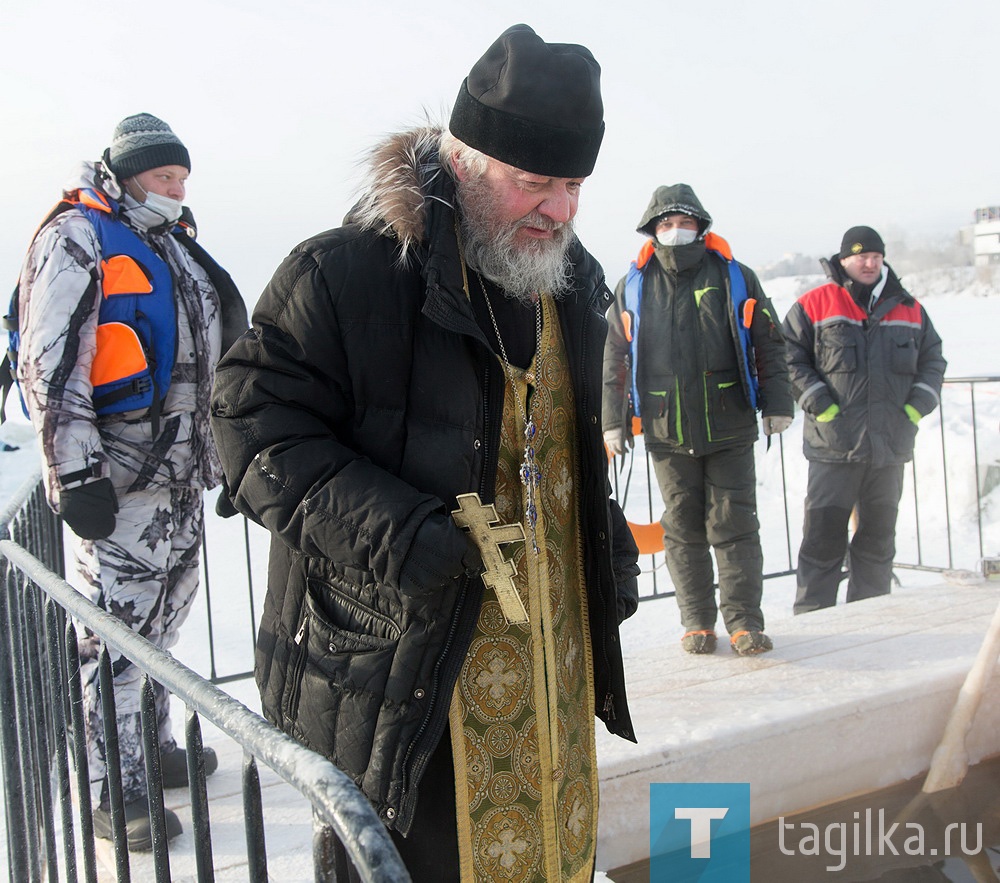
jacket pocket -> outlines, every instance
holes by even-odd
[[[360,779],[368,766],[387,681],[400,636],[399,626],[385,615],[371,609],[322,581],[309,579],[299,627],[293,639],[294,645],[282,703],[283,716],[290,734],[311,748],[326,756],[351,775]]]
[[[850,328],[841,326],[833,326],[823,330],[819,336],[816,344],[817,364],[818,369],[827,374],[835,373],[852,372],[856,370],[858,365],[857,348],[857,341]]]
[[[737,369],[706,372],[704,376],[704,388],[706,408],[706,417],[709,441],[718,441],[733,437],[751,426],[755,425],[756,417],[745,398]]]
[[[910,459],[912,455],[918,430],[918,426],[913,423],[902,407],[892,414],[889,429],[889,443],[894,453],[906,460]]]
[[[682,435],[678,420],[676,378],[669,374],[650,377],[640,393],[643,432],[652,439],[682,442]]]
[[[916,341],[910,334],[891,336],[890,368],[892,372],[912,376],[916,374],[918,365],[918,351]]]
[[[96,326],[96,352],[91,366],[90,383],[95,387],[111,384],[143,374],[148,371],[148,361],[146,352],[138,335],[132,327],[120,322],[110,322]]]
[[[102,275],[102,292],[105,297],[134,294],[150,294],[153,290],[151,279],[152,275],[142,264],[133,257],[123,254],[119,254],[102,261],[101,265]]]
[[[859,441],[857,434],[852,432],[848,421],[845,417],[845,413],[841,411],[839,415],[830,421],[825,423],[817,421],[814,415],[807,415],[804,431],[806,442],[815,448],[841,454],[848,454]]]

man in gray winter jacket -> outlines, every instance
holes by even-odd
[[[246,309],[228,274],[194,241],[194,227],[182,204],[191,164],[187,149],[164,121],[143,112],[121,120],[101,161],[85,164],[31,244],[20,276],[18,378],[43,456],[43,477],[50,504],[72,531],[78,577],[91,601],[164,650],[174,645],[197,590],[203,526],[202,492],[217,485],[222,473],[209,428],[209,399],[218,355],[247,327]],[[149,850],[152,844],[140,726],[141,672],[110,647],[127,836],[130,849]],[[100,838],[112,836],[96,635],[81,634],[80,648],[91,778],[95,792],[94,831]],[[153,687],[164,786],[187,785],[187,757],[172,735],[167,690],[158,684]],[[182,833],[176,813],[166,809],[167,837]],[[204,749],[206,771],[213,772],[218,762],[212,749]]]
[[[256,674],[265,714],[292,736],[327,756],[356,781],[386,824],[414,881],[592,879],[598,806],[594,713],[617,735],[633,740],[617,624],[636,609],[637,552],[620,509],[611,501],[600,431],[600,368],[610,296],[601,268],[572,232],[581,189],[595,164],[604,129],[598,63],[584,46],[545,42],[524,24],[503,32],[462,83],[447,132],[431,127],[393,135],[375,150],[363,195],[342,226],[302,242],[281,264],[254,310],[252,327],[220,365],[213,403],[213,425],[236,506],[273,533],[268,588],[257,647]],[[475,548],[461,526],[478,520]],[[504,537],[502,556],[487,524]]]
[[[795,614],[835,605],[846,551],[848,575],[847,602],[890,593],[898,505],[903,485],[903,464],[911,459],[919,421],[937,406],[946,365],[940,339],[923,307],[906,291],[885,259],[885,244],[873,228],[859,225],[845,232],[839,253],[822,262],[831,281],[802,295],[788,313],[784,325],[793,390],[805,415],[803,446],[809,469],[802,544],[799,549]],[[856,506],[858,524],[848,547],[848,522]]]
[[[753,444],[758,435],[756,409],[762,409],[765,434],[781,433],[791,422],[792,406],[782,338],[774,309],[751,269],[733,260],[727,242],[709,231],[712,219],[688,184],[657,187],[637,229],[650,238],[619,287],[609,314],[609,332],[604,355],[604,422],[606,443],[611,454],[621,454],[631,429],[631,415],[640,415],[646,449],[652,458],[665,507],[662,522],[666,558],[685,630],[681,645],[690,653],[712,653],[716,648],[715,621],[720,610],[734,651],[744,656],[771,650],[761,610],[763,560],[759,538]],[[718,564],[719,603],[715,596],[711,549]]]

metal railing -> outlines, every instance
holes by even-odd
[[[97,872],[87,749],[85,742],[77,625],[102,639],[99,661],[116,875],[119,882],[131,879],[123,806],[109,646],[127,657],[144,673],[141,715],[152,833],[155,880],[170,881],[152,680],[162,684],[187,707],[186,732],[197,880],[214,880],[210,816],[201,739],[202,717],[244,748],[242,787],[249,879],[258,883],[268,880],[266,842],[258,766],[262,762],[313,805],[313,869],[317,881],[337,880],[351,860],[364,880],[393,883],[410,879],[388,835],[372,807],[350,779],[327,760],[305,748],[92,603],[58,575],[62,565],[61,523],[49,512],[37,475],[0,512],[0,697],[0,762],[3,776],[5,829],[10,883],[58,879],[97,881]]]
[[[1000,486],[1000,377],[992,376],[946,378],[940,408],[935,412],[939,441],[919,447],[911,465],[912,515],[916,559],[913,563],[899,562],[894,566],[914,569],[949,570],[966,565],[972,556],[981,561],[986,555],[987,498],[994,487]],[[929,536],[920,512],[920,492],[935,486],[944,502],[944,533]],[[965,481],[965,497],[952,504],[957,491],[954,482],[962,483],[971,474],[972,496],[968,494],[969,486]],[[940,466],[940,474],[925,475],[928,461]],[[953,516],[964,514],[964,525],[953,523]],[[974,527],[974,534],[971,538],[964,528]],[[963,419],[963,412],[969,416],[968,422]]]
[[[978,570],[987,555],[1000,556],[1000,528],[988,529],[1000,523],[1000,516],[989,517],[988,489],[1000,480],[1000,377],[994,376],[946,378],[939,408],[921,421],[914,459],[907,467],[904,492],[899,509],[895,569],[941,573],[959,569]],[[230,658],[252,660],[256,623],[254,587],[266,569],[266,553],[270,539],[265,529],[241,517],[227,520],[207,519],[203,559],[204,617],[200,622],[207,640],[190,648],[210,655],[199,667],[214,684],[250,678],[252,670],[220,671],[216,642],[218,634],[244,648]],[[801,452],[801,415],[790,430],[774,439],[769,450],[761,440],[757,445],[758,501],[766,580],[794,575],[803,518],[807,464]],[[618,459],[609,472],[614,493],[633,523],[647,525],[658,522],[663,506],[640,436],[634,451]],[[642,557],[642,601],[674,596],[662,551]],[[238,532],[245,572],[234,561],[213,553],[224,538],[236,548]],[[220,602],[227,613],[217,625],[214,615],[213,575],[221,577],[227,588]],[[185,634],[200,625],[194,613],[185,625]]]
[[[945,573],[956,569],[979,570],[989,555],[1000,555],[1000,517],[989,518],[990,491],[1000,483],[1000,376],[953,377],[945,380],[939,409],[921,420],[914,457],[906,469],[904,490],[899,509],[895,569]],[[763,441],[758,443],[758,508],[765,561],[765,580],[794,574],[803,517],[807,463],[801,453],[801,417],[797,417],[793,429],[777,437],[765,454]],[[659,521],[664,506],[640,435],[634,449],[612,464],[610,474],[614,493],[637,531]],[[647,577],[641,601],[674,595],[662,551],[642,556],[642,568]]]

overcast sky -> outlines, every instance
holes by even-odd
[[[191,151],[193,168],[187,198],[199,222],[200,240],[230,271],[252,304],[282,257],[300,240],[340,222],[358,182],[358,161],[386,133],[432,119],[444,122],[462,80],[473,63],[508,25],[525,21],[548,41],[584,43],[601,63],[607,133],[595,173],[584,186],[577,229],[614,284],[643,242],[634,229],[655,186],[683,181],[692,185],[740,260],[757,267],[790,252],[830,254],[849,225],[868,223],[890,238],[900,232],[949,239],[981,205],[1000,204],[1000,1],[871,0],[867,3],[790,0],[715,0],[710,3],[573,0],[494,3],[307,0],[198,0],[193,2],[4,0],[0,20],[0,178],[7,208],[0,223],[0,271],[12,286],[31,234],[79,160],[99,157],[121,117],[145,110],[166,120]]]

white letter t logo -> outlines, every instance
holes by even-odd
[[[722,807],[676,807],[674,814],[675,819],[688,819],[691,823],[691,858],[711,858],[711,820],[724,818],[728,812],[728,808]]]

